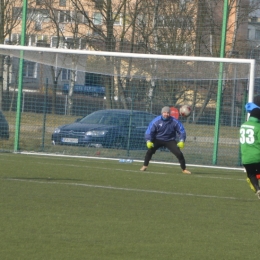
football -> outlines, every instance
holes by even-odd
[[[180,114],[182,117],[186,117],[190,116],[191,112],[191,107],[188,105],[182,105],[179,110]]]

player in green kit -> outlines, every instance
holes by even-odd
[[[247,122],[243,123],[240,128],[240,143],[241,151],[242,163],[245,168],[247,175],[247,180],[252,190],[255,192],[260,200],[260,191],[259,182],[256,175],[260,173],[260,107],[254,103],[246,103],[246,109],[250,116]]]

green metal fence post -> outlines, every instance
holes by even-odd
[[[220,114],[222,98],[222,87],[223,81],[222,83],[223,73],[223,63],[220,63],[219,73],[218,86],[217,97],[216,112],[215,125],[214,142],[213,161],[213,165],[216,165],[217,163],[218,150],[219,132]],[[222,58],[225,56],[226,36],[228,12],[228,0],[224,0],[223,13],[222,31],[221,40],[220,58]]]
[[[19,71],[18,86],[17,105],[16,116],[15,135],[14,150],[15,152],[19,151],[20,128],[21,114],[21,102],[22,98],[23,80],[23,50],[21,50],[20,53]],[[26,27],[27,7],[27,0],[23,0],[22,22],[21,42],[22,47],[23,46],[25,45],[26,37]]]

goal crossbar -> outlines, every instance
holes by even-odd
[[[132,53],[83,50],[67,49],[39,47],[12,45],[6,45],[0,44],[0,54],[12,57],[21,58],[21,50],[23,59],[26,60],[56,67],[107,75],[119,76],[113,68],[119,64],[126,68],[130,62],[135,66],[131,77],[142,78],[144,77],[158,79],[162,79],[166,78],[172,80],[199,80],[203,79],[210,80],[220,80],[220,64],[224,66],[224,79],[234,79],[234,72],[227,67],[231,65],[236,66],[235,70],[238,71],[237,78],[248,80],[248,100],[250,103],[253,99],[255,71],[255,59],[224,58],[208,57],[184,56]],[[177,72],[178,65],[180,68]]]

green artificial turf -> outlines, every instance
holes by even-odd
[[[190,166],[188,169],[192,171],[192,175],[183,175],[179,166],[158,164],[150,164],[147,172],[139,172],[142,162],[134,162],[130,164],[121,164],[116,160],[90,159],[2,153],[0,157],[1,168],[0,179],[0,260],[70,259],[111,260],[133,260],[196,259],[201,260],[255,259],[259,259],[258,246],[258,218],[260,214],[260,202],[246,183],[245,173],[240,170],[216,169]]]

